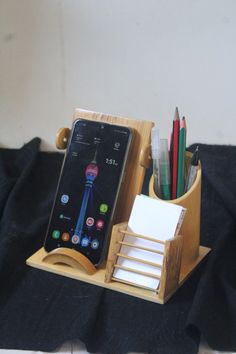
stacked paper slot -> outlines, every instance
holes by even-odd
[[[161,276],[161,272],[163,261],[165,241],[174,237],[178,232],[186,210],[183,207],[142,195],[138,195],[135,199],[128,225],[128,231],[125,235],[123,241],[113,273],[113,278],[140,286],[152,289],[157,289],[159,285],[159,280]],[[136,236],[134,238],[133,232]]]

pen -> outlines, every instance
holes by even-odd
[[[186,192],[190,189],[193,184],[195,180],[198,168],[199,156],[199,150],[198,145],[196,149],[197,150],[195,150],[191,160],[191,162],[188,173],[185,189],[185,193]]]
[[[180,122],[178,108],[176,107],[174,120],[173,123],[173,135],[172,140],[173,138],[172,155],[172,166],[171,170],[172,176],[172,199],[176,199],[177,193],[177,181],[178,161],[178,150],[179,132],[179,128]]]
[[[154,191],[157,196],[161,197],[160,184],[160,167],[159,144],[160,144],[159,139],[159,132],[157,128],[155,127],[153,127],[151,133],[151,147],[153,164],[153,168],[154,186]]]
[[[171,199],[170,192],[170,170],[169,157],[168,144],[168,140],[166,139],[160,139],[160,184],[162,199],[166,200],[170,200]]]
[[[177,184],[177,198],[181,197],[184,193],[184,187],[185,167],[185,160],[186,140],[186,121],[184,116],[180,122],[179,138],[178,155],[178,165]]]

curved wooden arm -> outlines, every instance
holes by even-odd
[[[94,274],[96,272],[96,268],[87,257],[77,251],[73,249],[65,248],[61,247],[63,248],[59,248],[55,249],[47,254],[43,259],[44,262],[51,264],[64,264],[76,269],[84,269],[86,273],[90,275]]]

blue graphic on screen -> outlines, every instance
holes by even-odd
[[[85,218],[89,200],[92,190],[94,182],[97,176],[99,171],[96,160],[97,152],[97,150],[96,150],[94,158],[91,162],[91,163],[86,166],[85,173],[86,179],[82,202],[78,218],[76,225],[74,234],[78,236],[79,238],[79,242],[80,242],[82,234],[84,222],[85,222]]]

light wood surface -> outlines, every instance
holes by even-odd
[[[61,150],[66,149],[69,139],[71,130],[68,128],[60,128],[57,133],[56,136],[55,144],[57,148],[57,149]]]
[[[82,281],[109,289],[156,303],[163,304],[164,300],[159,298],[158,294],[154,291],[147,289],[136,287],[132,285],[128,284],[124,284],[120,282],[114,281],[108,282],[104,282],[105,274],[105,267],[98,269],[93,275],[89,275],[82,270],[77,269],[69,267],[65,265],[57,264],[52,264],[46,263],[43,259],[47,254],[43,248],[42,248],[29,258],[26,262],[29,266],[39,269]],[[198,259],[194,261],[191,265],[186,266],[186,267],[180,275],[179,284],[169,296],[173,294],[184,281],[189,277],[192,272],[208,253],[209,249],[205,247],[200,246]]]
[[[122,243],[124,236],[124,232],[121,230],[126,230],[127,228],[128,223],[126,222],[122,222],[124,223],[117,224],[113,226],[112,233],[109,250],[107,259],[105,277],[105,282],[109,282],[111,280],[113,272],[114,266],[116,264],[117,260],[117,253],[119,253],[121,248],[121,241]]]
[[[164,252],[157,250],[152,250],[152,249],[147,247],[139,246],[136,245],[135,248],[140,249],[146,251],[150,251],[157,254],[164,255]],[[123,241],[119,241],[119,244],[126,246],[133,247],[133,245],[134,244],[130,243]]]
[[[171,240],[166,241],[165,248],[161,277],[158,295],[164,301],[169,298],[169,295],[172,294],[175,289],[178,288],[180,272],[182,253],[183,239],[183,235],[179,235]]]
[[[121,228],[121,232],[127,234],[125,235],[135,236],[135,237],[150,241],[156,242],[161,244],[165,244],[165,241],[161,240],[151,237],[135,233],[128,230],[123,229],[123,231]]]
[[[149,265],[154,267],[161,268],[162,268],[162,265],[157,263],[156,263],[146,260],[141,259],[134,257],[121,253],[117,253],[117,256],[121,258],[123,258],[134,261],[141,262],[141,263]],[[152,249],[151,252],[153,252]]]
[[[51,264],[64,264],[76,269],[81,269],[81,268],[85,271],[90,275],[95,274],[96,270],[95,266],[89,261],[89,259],[82,254],[78,252],[73,249],[65,248],[57,248],[46,254],[46,255],[43,259],[44,262]]]
[[[195,261],[198,257],[200,241],[200,223],[201,201],[201,178],[202,172],[200,162],[199,164],[196,179],[193,185],[188,192],[181,197],[180,198],[169,201],[171,203],[180,205],[187,209],[182,226],[179,232],[183,237],[182,262],[181,268]],[[149,196],[159,199],[156,195],[153,188],[153,175],[150,180],[149,187]],[[192,154],[187,152],[186,157],[186,164],[189,166]]]
[[[155,275],[152,273],[147,272],[138,270],[137,269],[124,266],[117,264],[116,265],[115,263],[114,268],[116,268],[128,271],[134,273],[142,275],[156,279],[160,279],[160,276],[159,275]],[[118,281],[120,280],[115,279]]]

